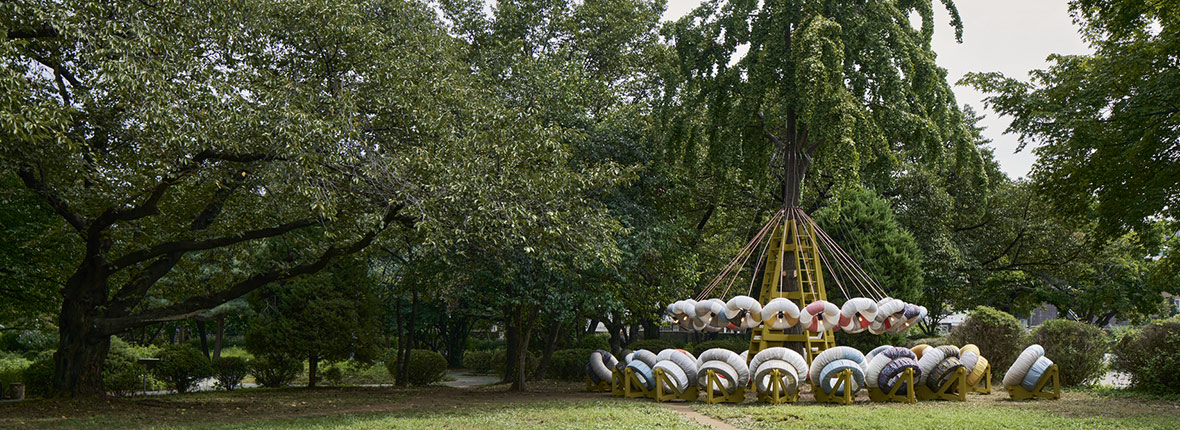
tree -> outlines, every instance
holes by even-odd
[[[256,355],[276,354],[304,358],[308,361],[309,387],[315,387],[319,379],[318,366],[321,361],[333,362],[351,359],[362,362],[370,362],[379,356],[381,340],[374,280],[368,275],[369,267],[361,259],[348,258],[337,261],[323,271],[289,280],[279,285],[268,286],[251,294],[251,306],[259,314],[251,323],[245,337],[247,350]]]
[[[1180,51],[1180,15],[1174,2],[1147,2],[1132,0],[1071,0],[1070,11],[1094,53],[1089,55],[1050,55],[1051,67],[1031,72],[1031,82],[1022,82],[995,72],[969,74],[962,81],[992,95],[984,101],[997,112],[1014,118],[1008,130],[1019,134],[1023,145],[1033,144],[1038,158],[1031,175],[1045,195],[1059,209],[1076,217],[1097,214],[1103,236],[1114,237],[1128,230],[1145,228],[1158,217],[1176,218],[1180,213],[1180,164],[1174,155],[1180,134],[1180,70],[1175,61],[1175,52]]]

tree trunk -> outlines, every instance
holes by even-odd
[[[520,337],[519,328],[515,319],[510,311],[505,317],[505,338],[507,346],[504,373],[504,379],[500,382],[505,383],[512,383],[515,379],[517,369],[518,343],[518,338]]]
[[[399,374],[405,382],[401,385],[408,385],[409,365],[411,351],[415,344],[415,332],[419,298],[418,292],[416,289],[412,291],[411,306],[411,311],[407,325],[407,329],[406,340],[403,349],[403,358],[400,364]]]
[[[225,314],[218,314],[216,321],[216,336],[213,354],[213,358],[216,359],[220,358],[220,354],[222,347],[223,343],[225,320]]]
[[[197,318],[195,320],[199,335],[202,351],[208,359],[210,357],[210,353],[207,340],[207,333],[205,321],[201,319]]]
[[[556,350],[557,342],[564,324],[558,321],[554,321],[548,334],[544,352],[540,360],[537,368],[530,379],[535,380],[539,380],[543,379],[549,365],[550,360],[554,351]]]
[[[83,269],[77,272],[68,280],[63,299],[59,322],[59,347],[54,355],[55,371],[50,392],[55,396],[101,396],[105,394],[102,376],[103,363],[109,349],[110,341],[110,333],[101,332],[94,324],[100,313],[99,307],[106,301],[104,284],[95,285],[94,279],[105,279],[103,274]]]
[[[309,354],[308,359],[308,388],[315,388],[317,384],[318,380],[318,356],[315,354]]]

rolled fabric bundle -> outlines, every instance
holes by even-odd
[[[683,329],[688,330],[693,330],[693,322],[695,315],[695,300],[689,299],[672,303],[668,308],[669,313],[676,324]]]
[[[944,359],[947,357],[956,357],[956,358],[960,357],[960,350],[957,346],[951,345],[944,345],[936,348],[942,350],[944,355]]]
[[[973,352],[978,355],[982,355],[979,349],[976,345],[972,344],[965,344],[960,350],[960,356],[962,356],[968,352]]]
[[[798,375],[794,366],[784,360],[772,359],[764,362],[756,369],[754,379],[755,386],[759,393],[765,393],[769,391],[770,383],[770,379],[774,370],[779,370],[785,388],[786,394],[793,394],[798,391],[799,381]]]
[[[893,347],[890,345],[881,345],[871,350],[867,355],[866,353],[865,361],[866,363],[871,362],[874,356],[882,351]]]
[[[785,330],[799,323],[800,316],[800,311],[797,305],[793,302],[782,297],[773,299],[762,308],[762,321],[771,328],[777,330]]]
[[[674,363],[670,361],[662,361],[656,364],[655,369],[662,369],[670,383],[665,383],[665,388],[676,393],[681,393],[688,388],[689,380],[683,369],[678,366]]]
[[[878,354],[871,359],[865,367],[866,386],[870,388],[879,388],[879,377],[883,369],[893,361],[893,359],[883,354]]]
[[[975,386],[984,377],[987,370],[988,362],[985,357],[979,356],[973,367],[968,373],[967,380],[968,385]]]
[[[969,373],[973,370],[977,362],[980,357],[978,353],[974,351],[969,351],[960,354],[960,360]]]
[[[704,330],[709,327],[716,329],[722,328],[728,325],[728,321],[724,317],[725,303],[719,299],[714,298],[695,303],[695,315],[693,323],[694,330]]]
[[[739,355],[743,362],[744,362],[748,363],[750,359],[749,358],[748,356],[749,350],[745,350],[740,354]]]
[[[758,300],[748,296],[740,295],[732,298],[726,303],[725,314],[727,319],[738,329],[752,328],[758,326],[762,320],[762,307]]]
[[[921,344],[914,346],[911,350],[920,361],[924,351],[931,346],[927,344]]]
[[[1033,344],[1023,350],[1016,360],[1006,373],[1003,380],[1004,386],[1010,386],[1019,385],[1038,358],[1044,355],[1044,350],[1039,344]]]
[[[847,300],[841,308],[838,326],[847,333],[857,333],[866,330],[871,323],[875,318],[878,311],[875,302],[870,299],[862,297],[858,297]]]
[[[881,370],[878,379],[881,389],[886,392],[891,391],[895,385],[899,382],[905,369],[913,369],[915,381],[920,373],[917,361],[909,357],[901,357],[892,361]],[[898,394],[907,394],[909,387],[898,388]]]
[[[887,356],[892,359],[905,358],[909,358],[917,361],[918,358],[916,354],[909,349],[902,347],[894,347],[884,351],[880,353]]]
[[[589,362],[588,361],[584,368],[584,372],[590,380],[592,384],[599,384],[602,380],[592,370]]]
[[[623,363],[624,365],[631,362],[633,360],[634,356],[634,351],[632,351],[628,349],[624,349],[622,352],[624,358]]]
[[[597,383],[602,381],[611,379],[611,369],[619,363],[614,357],[607,352],[602,350],[596,350],[590,354],[588,365],[588,374],[591,378],[593,383]]]
[[[814,358],[809,369],[808,378],[814,383],[819,381],[820,373],[825,366],[834,361],[842,359],[849,360],[859,365],[864,361],[864,355],[859,351],[854,348],[843,346],[837,346],[826,350],[822,352]]]
[[[945,358],[945,350],[940,348],[926,348],[922,353],[918,361],[919,367],[921,374],[915,382],[920,385],[925,385],[928,377],[934,370]]]
[[[1021,386],[1026,390],[1033,391],[1036,385],[1048,368],[1054,364],[1050,359],[1044,356],[1039,356],[1022,380]]]
[[[702,364],[698,368],[698,385],[703,388],[707,386],[707,372],[712,369],[719,378],[724,393],[731,393],[735,391],[739,385],[737,383],[737,370],[725,361],[717,360],[712,360]]]
[[[831,303],[823,300],[818,300],[807,305],[800,313],[800,321],[809,332],[816,333],[820,333],[837,326],[839,319],[840,311],[838,307]]]
[[[626,365],[627,368],[631,368],[633,372],[647,390],[655,389],[655,381],[652,369],[645,362],[638,360],[634,360]]]
[[[760,351],[750,360],[749,368],[754,374],[762,363],[772,360],[779,360],[784,361],[791,365],[794,369],[795,373],[799,378],[800,382],[807,377],[808,367],[804,358],[798,353],[790,349],[782,347],[772,347]]]
[[[730,368],[734,369],[734,373],[731,378],[739,386],[744,386],[750,381],[750,375],[748,366],[746,361],[741,358],[739,354],[729,350],[721,348],[715,348],[704,351],[697,360],[698,372],[699,374],[706,364],[713,361],[720,361],[726,363]]]
[[[833,384],[832,379],[840,372],[844,370],[852,370],[852,391],[855,392],[865,385],[865,377],[862,369],[859,363],[853,360],[841,358],[833,361],[825,365],[819,372],[819,385],[825,394],[844,395],[844,386],[837,390],[833,393]]]
[[[632,362],[636,360],[641,361],[648,366],[649,369],[654,368],[655,364],[659,361],[658,356],[654,353],[645,349],[641,349],[634,352],[632,359]]]
[[[933,390],[937,390],[952,377],[955,371],[963,366],[958,357],[947,357],[940,362],[931,372],[926,381],[927,386]]]
[[[678,366],[682,370],[685,375],[697,375],[697,366],[695,357],[690,353],[686,351],[678,349],[665,349],[656,356],[659,362],[669,361]]]

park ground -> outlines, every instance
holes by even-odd
[[[1180,402],[1134,396],[1097,394],[1086,390],[1066,390],[1061,400],[1011,402],[1002,390],[990,395],[970,395],[967,402],[921,402],[911,405],[868,403],[863,393],[855,405],[844,406],[812,404],[810,394],[803,395],[801,404],[772,406],[752,402],[752,397],[743,405],[659,404],[651,400],[613,398],[607,393],[587,393],[579,383],[536,383],[529,392],[515,393],[501,385],[459,388],[442,386],[418,388],[368,387],[261,389],[95,400],[42,400],[0,404],[0,428],[56,429],[65,428],[92,429],[127,428],[173,429],[479,429],[483,428],[672,429],[717,428],[758,429],[928,428],[953,429],[1059,429],[1180,428]]]

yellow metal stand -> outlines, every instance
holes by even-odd
[[[877,387],[870,387],[868,391],[870,399],[875,402],[892,402],[915,403],[916,399],[914,385],[914,372],[912,368],[908,368],[904,370],[900,379],[888,393]],[[897,394],[901,387],[907,387],[906,394]]]
[[[817,401],[824,403],[833,403],[845,405],[852,404],[854,397],[852,379],[852,370],[845,369],[837,374],[837,380],[832,389],[833,393],[840,391],[843,386],[843,395],[831,395],[823,391],[822,388],[813,381],[812,386],[812,391]]]
[[[826,295],[816,232],[807,228],[797,219],[787,217],[781,225],[775,227],[767,249],[767,259],[763,269],[761,290],[759,301],[764,306],[773,299],[782,297],[794,301],[801,311],[810,303],[820,300],[826,300]],[[805,331],[801,333],[789,333],[785,330],[775,330],[764,324],[751,330],[751,339],[748,358],[752,359],[759,351],[773,347],[789,347],[802,344],[802,354],[806,363],[810,364],[813,358],[821,352],[835,346],[832,330],[827,330],[814,337]]]
[[[699,387],[695,386],[695,381],[690,381],[690,386],[680,393],[664,391],[666,386],[673,386],[670,379],[661,367],[654,370],[656,382],[655,395],[656,401],[663,402],[675,400],[690,401],[694,401],[698,399],[699,395]]]
[[[785,384],[782,379],[782,375],[779,369],[773,369],[770,374],[770,383],[767,392],[758,394],[759,400],[766,403],[775,404],[780,404],[788,402],[796,402],[799,397],[799,390],[797,389],[792,393],[788,393]]]
[[[629,367],[625,369],[624,386],[624,397],[629,398],[638,398],[642,397],[653,398],[655,397],[655,390],[648,390],[635,374],[633,369]]]
[[[1021,385],[1007,386],[1010,396],[1012,400],[1022,400],[1038,398],[1053,399],[1060,399],[1061,392],[1060,387],[1058,366],[1054,364],[1049,367],[1041,377],[1032,391],[1025,390]],[[1046,386],[1051,382],[1052,384],[1052,391],[1045,391]]]
[[[591,378],[588,376],[585,378],[586,382],[586,387],[587,391],[596,392],[611,392],[613,388],[611,381],[601,381],[596,384],[592,382]]]
[[[991,394],[992,390],[991,373],[991,367],[989,363],[985,368],[984,375],[975,385],[969,388],[970,392],[985,394]]]
[[[706,381],[706,402],[710,404],[721,403],[741,403],[745,400],[746,386],[740,386],[736,387],[734,392],[725,394],[724,386],[716,373],[712,370],[708,370]]]
[[[612,396],[621,397],[625,396],[624,384],[625,386],[625,375],[616,368],[611,368],[612,375],[611,386]]]
[[[964,402],[966,399],[967,388],[966,379],[966,370],[960,366],[955,372],[953,376],[935,391],[924,385],[917,386],[915,391],[918,399],[923,400],[943,400]]]

